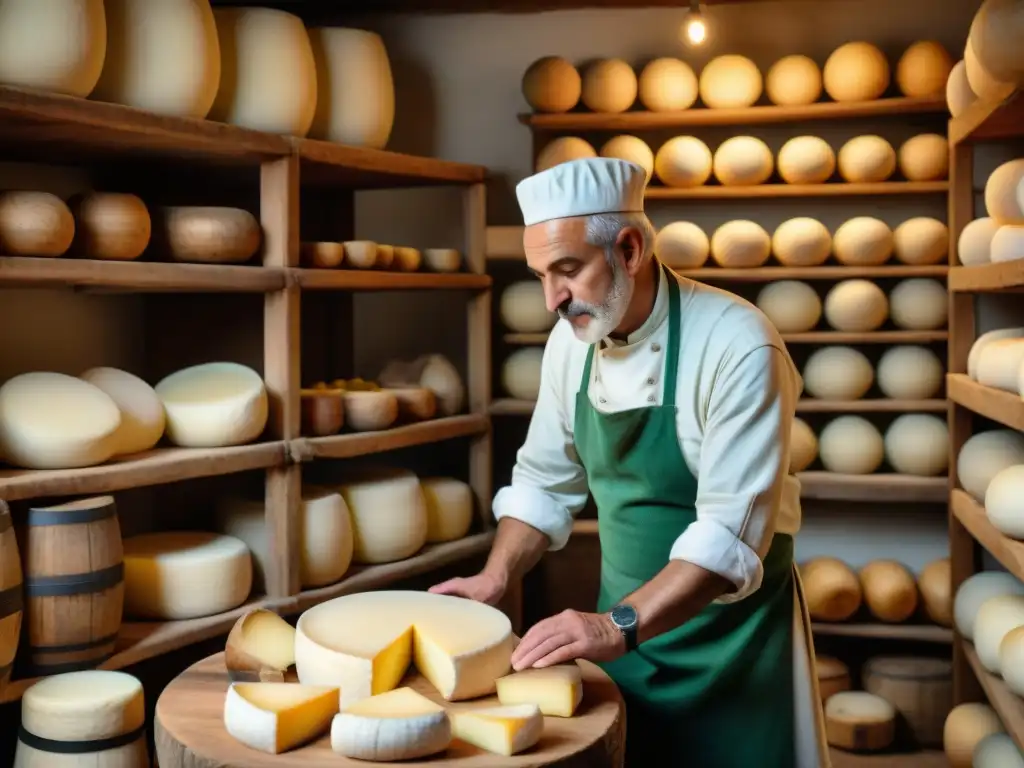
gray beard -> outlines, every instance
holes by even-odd
[[[633,284],[622,265],[616,260],[613,264],[613,283],[604,300],[597,305],[574,300],[564,309],[559,309],[558,313],[561,318],[568,319],[588,315],[591,319],[587,327],[581,329],[573,326],[574,333],[578,339],[588,344],[595,344],[610,335],[621,322],[632,298]]]

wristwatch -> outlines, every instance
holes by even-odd
[[[630,605],[624,603],[614,606],[609,613],[609,617],[614,625],[619,629],[625,639],[626,647],[627,652],[634,650],[637,646],[637,640],[638,618],[636,610]]]

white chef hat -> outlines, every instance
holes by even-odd
[[[559,164],[523,180],[515,187],[525,226],[554,219],[607,213],[644,212],[643,201],[647,178],[645,169],[635,163],[615,158],[586,158]]]

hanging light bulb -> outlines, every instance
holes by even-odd
[[[691,0],[690,8],[683,22],[683,30],[687,41],[693,45],[700,45],[704,43],[707,35],[707,25],[697,0]]]

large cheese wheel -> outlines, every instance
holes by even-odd
[[[797,217],[788,220],[779,225],[772,237],[772,250],[779,262],[786,266],[797,267],[818,266],[827,260],[832,250],[832,237],[827,228],[818,220],[808,217]]]
[[[989,344],[996,341],[1020,338],[1024,336],[1024,327],[1011,327],[989,331],[978,337],[972,345],[969,352],[967,368],[969,377],[977,382],[978,378],[978,369],[982,353]]]
[[[826,296],[824,307],[824,314],[829,325],[837,331],[852,332],[865,332],[874,331],[885,323],[889,310],[888,300],[882,289],[870,281],[859,279],[853,279],[840,282],[831,288]]]
[[[318,98],[316,68],[310,37],[301,19],[293,14],[270,8],[216,8],[215,17],[222,60],[219,88],[207,118],[267,132],[303,137],[308,133],[314,117]]]
[[[986,182],[984,197],[987,213],[997,224],[1024,224],[1024,208],[1019,204],[1017,191],[1024,177],[1024,158],[1007,161],[1001,164],[990,174]]]
[[[655,174],[664,185],[671,187],[694,187],[703,185],[711,176],[713,161],[712,153],[704,142],[694,136],[678,136],[670,139],[661,146],[655,155]]]
[[[748,220],[734,220],[725,223],[716,229],[711,239],[711,256],[719,266],[727,268],[750,268],[762,266],[771,254],[771,237],[758,223]]]
[[[931,414],[902,414],[893,421],[886,431],[884,440],[887,460],[894,470],[900,473],[919,476],[935,476],[945,472],[948,466],[948,453],[949,435],[945,419]]]
[[[895,737],[897,711],[892,704],[882,697],[863,691],[844,691],[834,694],[825,704],[826,733],[828,744],[842,749],[868,751],[884,749],[890,746]]]
[[[97,367],[85,372],[79,377],[102,390],[114,401],[120,411],[121,422],[113,438],[117,444],[116,454],[131,454],[149,450],[155,446],[163,436],[166,423],[166,418],[163,404],[152,387],[140,378],[126,371],[108,367]]]
[[[960,263],[968,266],[986,263],[990,261],[990,252],[992,239],[999,226],[998,222],[989,217],[981,217],[970,222],[964,227],[958,240],[957,249],[957,255]]]
[[[945,365],[934,351],[926,347],[901,345],[887,349],[879,359],[876,371],[878,387],[886,397],[895,399],[922,400],[935,397],[941,390],[945,375]]]
[[[715,152],[713,158],[713,173],[723,186],[748,186],[761,184],[771,176],[774,166],[772,152],[764,141],[754,136],[735,136],[722,143]]]
[[[612,138],[603,144],[599,151],[600,157],[622,159],[636,164],[644,168],[649,180],[653,173],[654,167],[654,154],[646,142],[636,136],[628,135],[620,135]]]
[[[825,90],[832,99],[839,102],[850,102],[871,100],[880,98],[888,87],[890,79],[890,69],[888,61],[880,49],[871,43],[857,41],[844,44],[835,50],[828,58],[823,69],[823,81]]]
[[[837,156],[837,165],[840,176],[846,181],[852,183],[874,183],[886,181],[893,175],[897,166],[897,154],[891,143],[882,137],[875,135],[862,135],[850,139],[841,147]]]
[[[266,426],[269,410],[268,395],[262,378],[251,368],[232,362],[212,362],[189,367],[167,376],[156,385],[155,390],[163,403],[167,418],[166,435],[171,442],[181,447],[223,447],[248,443],[259,437]]]
[[[824,467],[828,471],[847,474],[870,474],[876,471],[884,459],[884,441],[881,432],[870,422],[860,416],[844,415],[830,421],[819,434],[819,456]]]
[[[951,710],[944,723],[943,740],[944,751],[951,768],[973,768],[972,763],[973,752],[978,743],[990,734],[1003,732],[1004,728],[998,715],[988,704],[971,702],[958,705]]]
[[[990,260],[994,263],[1011,261],[1024,258],[1024,225],[1001,225],[995,232],[990,243]]]
[[[699,91],[702,102],[709,108],[741,108],[751,106],[757,102],[761,95],[763,87],[762,76],[755,63],[748,58],[740,55],[731,54],[716,57],[709,62],[701,72],[699,80]]]
[[[1007,82],[1020,83],[1024,80],[1024,55],[1019,46],[1021,37],[1024,33],[1024,14],[1018,3],[1013,0],[985,0],[974,17],[970,30],[970,38],[977,54],[980,63],[995,77]]]
[[[792,106],[807,105],[817,101],[822,91],[822,73],[815,61],[807,56],[798,54],[783,57],[774,63],[769,69],[765,77],[765,91],[771,103],[782,106]]]
[[[898,562],[891,560],[875,560],[864,566],[858,574],[864,596],[865,603],[873,616],[884,622],[897,623],[905,621],[912,616],[918,606],[918,596],[916,580],[909,570]]]
[[[849,618],[860,608],[862,597],[862,589],[856,574],[847,564],[833,557],[817,557],[800,566],[800,574],[805,598],[810,616],[815,620],[828,621],[843,621]]]
[[[931,40],[917,41],[907,48],[897,63],[895,79],[902,94],[908,97],[924,98],[942,94],[954,62],[948,51],[939,42]]]
[[[401,469],[372,466],[354,469],[338,488],[349,509],[353,525],[354,539],[353,563],[374,564],[398,561],[411,556],[425,545],[428,528],[428,517],[426,501],[419,479],[411,472]]]
[[[1011,630],[1024,625],[1024,596],[1013,594],[990,596],[980,604],[974,621],[973,634],[974,647],[980,662],[985,669],[994,674],[1000,674],[999,657],[1000,646],[1006,634]]]
[[[953,622],[952,615],[951,565],[950,558],[941,558],[927,564],[921,572],[918,578],[918,587],[926,613],[931,620],[944,627],[951,627]]]
[[[543,352],[542,348],[522,348],[509,355],[502,367],[501,378],[503,386],[507,393],[515,399],[535,401],[538,397],[541,383]]]
[[[810,426],[802,419],[795,417],[792,422],[791,429],[790,458],[790,465],[789,470],[791,474],[804,471],[814,462],[818,454],[818,440]]]
[[[783,280],[770,283],[759,292],[755,304],[768,318],[780,333],[799,333],[809,331],[817,325],[822,311],[821,299],[809,284],[798,281]]]
[[[152,223],[148,209],[141,199],[131,194],[92,192],[80,196],[72,202],[76,240],[76,254],[84,258],[118,260],[134,260],[141,255],[149,244],[152,232]]]
[[[72,245],[75,234],[75,220],[67,204],[57,196],[47,192],[27,191],[10,191],[0,193],[0,248],[6,256],[56,257],[64,255]]]
[[[894,253],[896,259],[904,264],[915,265],[931,265],[946,261],[949,245],[949,231],[945,223],[935,218],[922,216],[905,220],[893,230]]]
[[[976,433],[968,438],[961,448],[957,460],[957,474],[961,488],[979,501],[984,501],[989,485],[996,474],[1008,467],[1024,463],[1024,434],[1016,430],[1001,428]]]
[[[569,111],[579,102],[582,90],[582,81],[578,70],[567,59],[557,56],[545,56],[533,62],[524,73],[521,85],[523,96],[532,109],[538,112],[561,113]]]
[[[948,142],[945,136],[932,133],[927,133],[913,136],[902,144],[898,152],[898,164],[900,172],[908,181],[931,181],[945,179],[948,174]]]
[[[638,95],[640,101],[647,110],[658,112],[689,109],[695,103],[698,96],[698,79],[693,69],[686,62],[670,57],[663,57],[652,60],[644,66],[638,79]]]
[[[1024,626],[1014,628],[1004,636],[999,649],[999,663],[1003,679],[1008,689],[1018,696],[1024,696]]]
[[[635,72],[629,64],[620,59],[609,58],[596,60],[585,67],[582,74],[582,85],[581,96],[583,104],[591,111],[605,113],[620,113],[630,108],[636,100],[638,91],[638,82]]]
[[[989,521],[994,528],[1010,538],[1017,540],[1024,540],[1024,506],[1022,502],[1024,487],[1024,464],[1018,464],[1000,469],[993,477],[986,491],[984,502],[985,511]]]
[[[965,61],[962,59],[954,65],[949,75],[946,86],[946,102],[952,117],[958,117],[977,99],[977,95],[972,91],[967,77]]]
[[[668,267],[676,269],[694,269],[704,266],[710,253],[710,241],[703,229],[694,223],[687,221],[677,221],[667,225],[658,232],[655,242],[655,252],[660,260]]]
[[[995,77],[983,66],[977,57],[972,39],[969,35],[964,51],[964,59],[966,75],[970,88],[980,99],[995,99],[1003,89],[1007,88],[1010,84]]]
[[[864,396],[870,389],[874,380],[874,369],[868,358],[861,352],[853,347],[829,346],[815,350],[809,357],[802,373],[806,391],[814,397],[825,400],[856,400]]]
[[[889,294],[890,313],[892,321],[897,327],[907,330],[924,331],[945,327],[948,315],[948,295],[944,286],[940,281],[929,278],[913,278],[900,281]]]
[[[1019,393],[1021,368],[1024,363],[1024,339],[1012,338],[994,340],[985,344],[978,355],[977,370],[977,379],[978,383],[1006,391]]]
[[[780,177],[786,182],[792,184],[820,184],[828,180],[836,169],[836,155],[831,146],[822,138],[815,136],[797,136],[785,142],[779,150],[777,164]]]
[[[540,172],[563,163],[575,160],[597,157],[597,151],[591,144],[582,138],[571,136],[557,138],[546,144],[538,153],[535,171]]]
[[[464,383],[457,369],[445,356],[437,354],[422,355],[411,362],[396,360],[389,361],[378,375],[377,380],[382,387],[401,387],[414,386],[428,389],[434,393],[437,403],[437,412],[444,416],[451,416],[461,412],[465,404],[466,391]]]
[[[473,600],[425,592],[403,591],[377,591],[348,595],[324,602],[302,613],[297,623],[295,646],[296,673],[303,684],[339,686],[342,708],[368,697],[394,689],[407,671],[410,661],[447,701],[476,698],[495,692],[495,679],[509,672],[514,639],[509,618],[498,609]]]
[[[201,118],[208,114],[217,94],[221,76],[221,54],[215,19],[209,0],[165,0],[157,4],[149,0],[104,0],[108,29],[107,50],[101,77],[91,95],[93,99],[123,104],[166,115]]]
[[[225,612],[241,605],[251,592],[253,571],[250,551],[243,542],[235,537],[206,532],[169,531],[124,538],[124,612],[126,617],[148,620],[179,620],[196,618]]]
[[[972,768],[1024,768],[1024,754],[1011,736],[1005,733],[994,733],[986,736],[975,746],[972,756]]]
[[[976,617],[980,606],[990,598],[1002,595],[1013,595],[1024,596],[1024,583],[1008,572],[1002,571],[983,571],[974,574],[963,581],[959,586],[955,595],[953,610],[956,629],[964,639],[971,641],[975,638],[974,630]]]
[[[848,220],[838,227],[833,238],[833,248],[837,261],[848,266],[878,266],[888,261],[894,250],[895,244],[894,233],[886,223],[877,218],[866,216],[860,216]]]
[[[58,373],[34,372],[19,375],[5,382],[0,389],[0,454],[9,464],[30,469],[59,469],[92,466],[109,460],[120,447],[118,437],[122,416],[116,402],[100,388],[84,380]]]
[[[451,477],[428,477],[420,479],[426,503],[428,524],[426,542],[431,543],[445,542],[458,539],[466,535],[472,523],[474,509],[473,492],[471,488],[466,482]]]
[[[525,333],[539,333],[548,331],[556,324],[558,315],[548,310],[542,284],[536,280],[514,282],[502,291],[499,302],[499,315],[504,325],[512,332]]]

